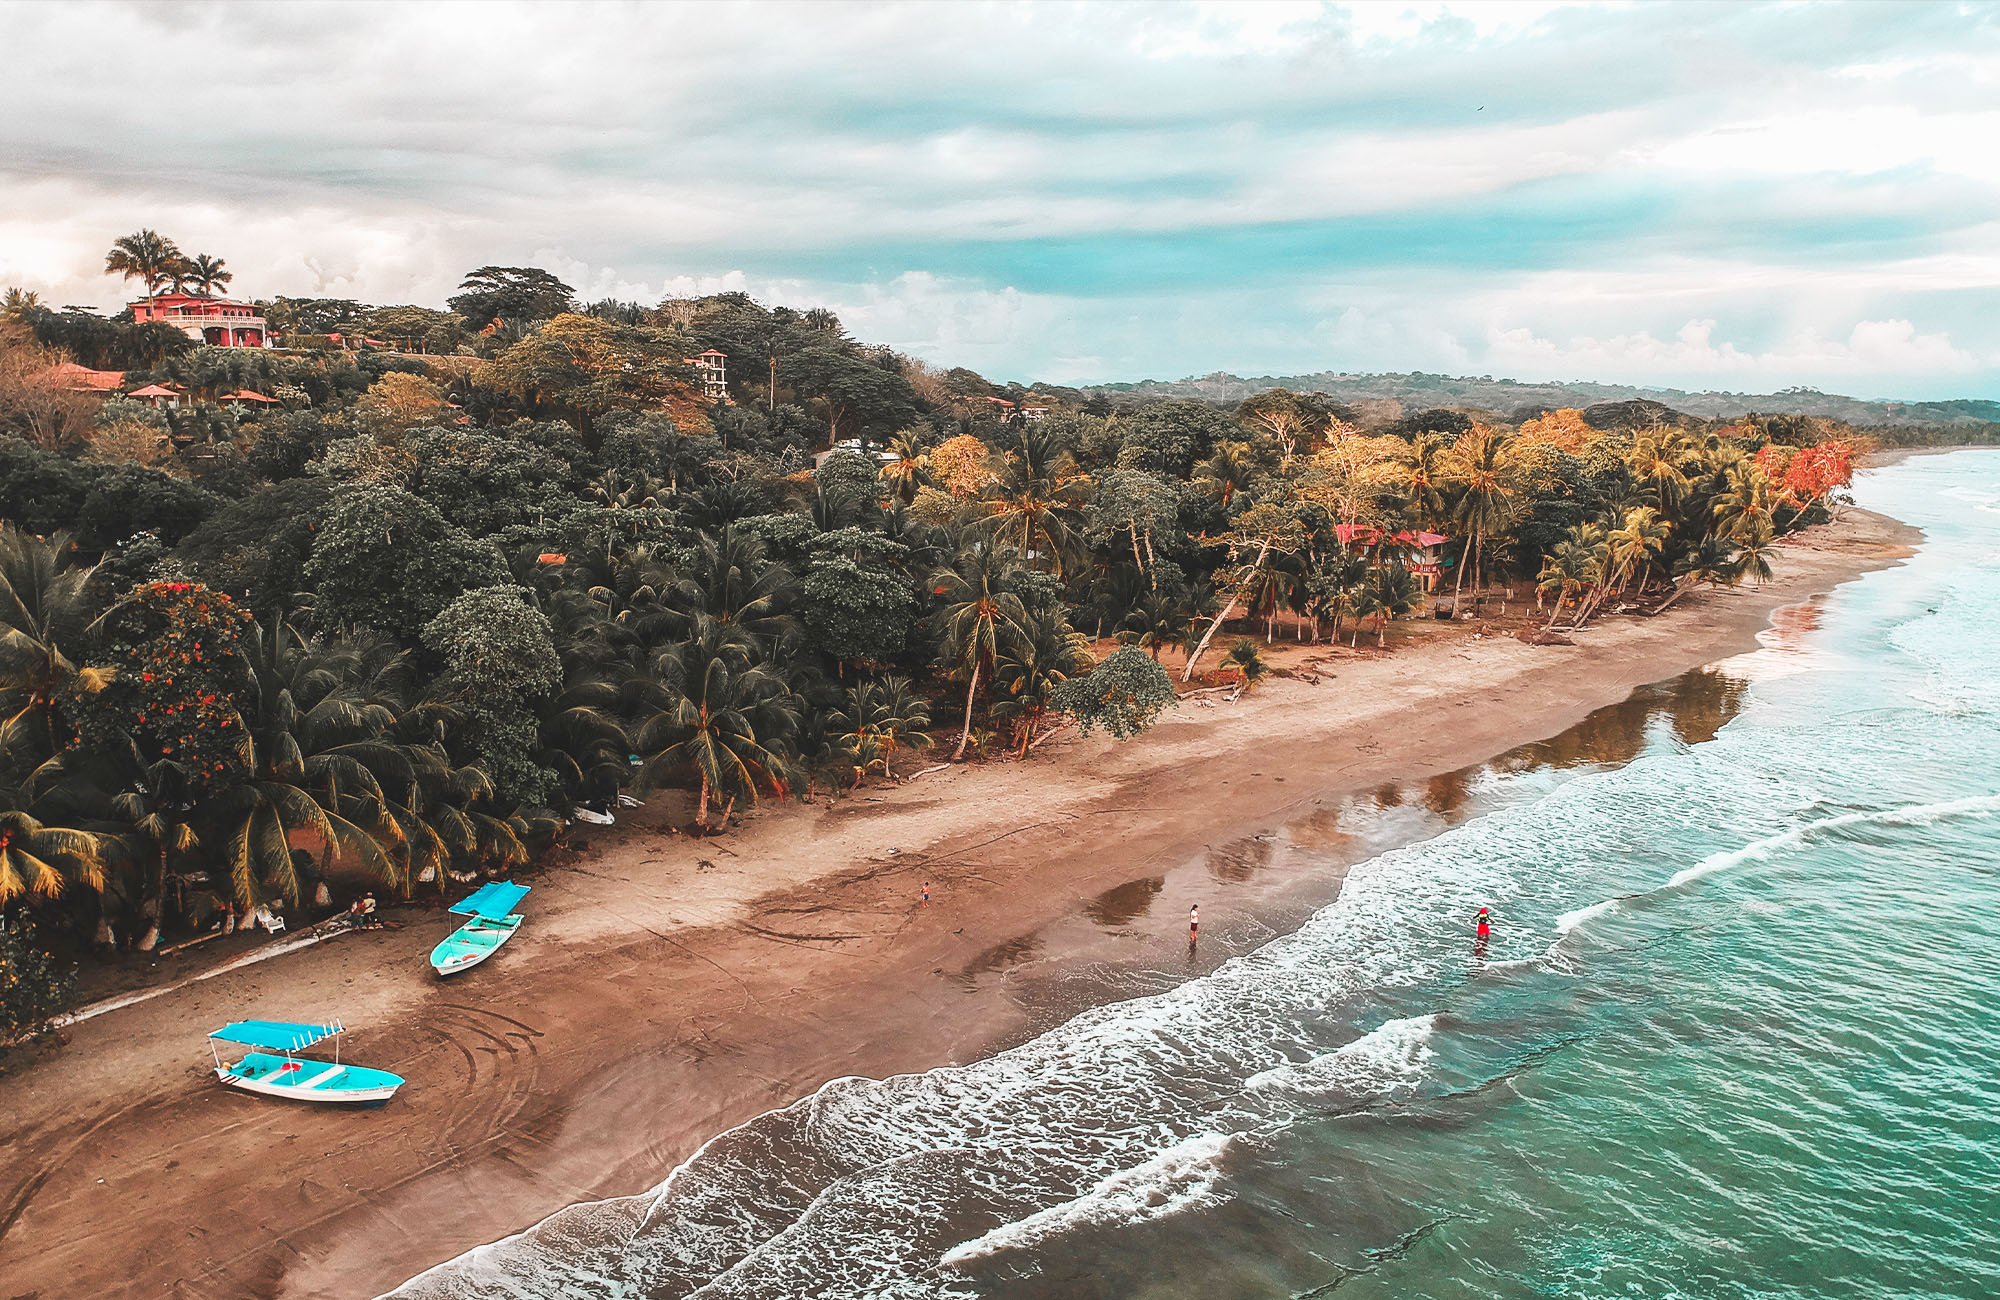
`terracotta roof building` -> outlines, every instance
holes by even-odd
[[[94,370],[72,362],[63,362],[43,373],[65,390],[113,394],[124,387],[125,371]]]

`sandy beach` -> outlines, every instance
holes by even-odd
[[[1915,531],[1853,508],[1838,521],[1786,540],[1770,584],[1693,594],[1658,619],[1608,617],[1565,646],[1532,647],[1494,627],[1398,624],[1391,650],[1279,646],[1271,661],[1286,672],[1238,700],[1192,699],[1132,743],[1062,735],[1019,763],[1003,759],[934,771],[905,786],[870,786],[837,801],[759,809],[728,835],[696,842],[664,830],[665,799],[533,873],[522,934],[490,964],[446,983],[431,976],[423,957],[452,925],[437,909],[397,908],[402,930],[350,935],[200,981],[71,1027],[67,1046],[17,1061],[0,1080],[0,1296],[366,1297],[577,1201],[643,1191],[715,1133],[845,1074],[881,1075],[976,1058],[1035,1031],[1037,1011],[1004,976],[1010,963],[1096,960],[1100,953],[1063,947],[1061,922],[1097,907],[1125,956],[1192,973],[1227,957],[1232,900],[1180,889],[1175,870],[1344,793],[1453,771],[1561,730],[1643,685],[1754,646],[1775,615],[1908,553]],[[317,1112],[216,1087],[202,1037],[227,1019],[345,1019],[345,1055],[407,1076],[408,1087],[383,1109]],[[222,941],[160,962],[163,983],[226,959]],[[1185,915],[1192,901],[1204,909],[1204,950],[1187,954]]]

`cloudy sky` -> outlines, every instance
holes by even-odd
[[[1419,370],[1763,391],[1798,384],[1867,396],[2000,396],[2000,7],[1947,3],[1865,6],[1388,3],[1377,5],[507,5],[0,4],[0,44],[11,51],[0,106],[0,279],[56,302],[116,308],[125,291],[99,270],[111,239],[145,225],[229,261],[240,295],[316,295],[441,305],[465,270],[484,263],[545,265],[590,296],[641,299],[741,288],[766,301],[833,306],[857,336],[1004,378],[1072,381],[1337,370]]]

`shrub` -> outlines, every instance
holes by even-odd
[[[24,917],[11,917],[0,913],[0,1038],[7,1038],[30,1032],[65,1010],[76,989],[75,969],[62,963],[39,944],[33,923]]]

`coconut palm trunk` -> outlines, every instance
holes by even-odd
[[[961,738],[953,757],[955,762],[961,760],[964,756],[969,743],[971,725],[975,698],[979,683],[982,664],[979,659],[975,657],[968,689]]]

